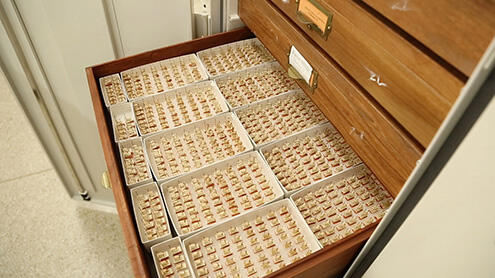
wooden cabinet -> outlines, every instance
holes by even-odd
[[[330,31],[326,37],[319,34],[317,27],[311,27],[310,20],[298,15],[299,3],[292,1],[272,0],[275,5],[296,24],[334,60],[341,66],[392,116],[426,148],[449,110],[462,86],[462,82],[427,55],[417,48],[355,2],[334,0],[319,1],[320,7],[332,15],[330,23]]]
[[[322,36],[313,29],[308,29],[309,22],[296,14],[298,1],[271,1],[239,0],[239,15],[248,28],[241,29],[151,51],[87,68],[86,71],[103,148],[111,182],[131,261],[136,277],[150,277],[149,255],[140,243],[132,212],[128,189],[125,185],[116,144],[113,143],[110,116],[101,97],[98,78],[116,73],[138,66],[177,56],[197,52],[204,49],[257,36],[285,70],[289,70],[289,53],[294,46],[318,74],[311,87],[304,81],[298,80],[299,85],[317,105],[355,151],[380,180],[392,195],[396,197],[454,102],[466,78],[452,72],[452,65],[447,67],[409,37],[398,32],[381,16],[359,1],[322,0],[317,6],[332,13],[332,26],[327,36]],[[339,277],[372,233],[376,223],[340,241],[273,273],[269,277]],[[316,0],[304,0],[314,4]]]
[[[387,187],[393,195],[396,195],[421,156],[422,151],[414,142],[374,100],[358,85],[351,80],[346,73],[341,71],[338,65],[326,56],[320,49],[316,47],[288,20],[279,13],[274,6],[267,2],[263,1],[255,5],[253,0],[244,0],[239,2],[239,14],[245,23],[272,53],[284,68],[288,68],[288,56],[291,46],[295,46],[319,74],[317,87],[313,92],[302,80],[299,84],[342,134],[362,159],[374,172]]]

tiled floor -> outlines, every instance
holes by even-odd
[[[2,133],[0,140],[0,200],[0,277],[132,277],[131,271],[117,215],[103,213],[80,208],[69,197],[11,91],[2,72],[0,70],[0,129]]]

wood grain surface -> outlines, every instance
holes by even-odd
[[[356,255],[371,235],[378,224],[378,221],[362,230],[353,234],[334,244],[326,247],[304,258],[277,271],[266,277],[267,278],[273,278],[278,277],[282,278],[289,277],[301,277],[324,278],[334,278],[341,277]]]
[[[306,22],[301,21],[296,14],[298,5],[294,1],[271,0],[282,11],[322,48],[364,88],[410,133],[426,148],[429,144],[462,88],[463,82],[421,51],[353,1],[329,0],[321,0],[317,1],[323,8],[333,14],[331,32],[326,40],[311,28],[308,28]]]
[[[495,0],[436,0],[432,1],[424,0],[362,0],[405,31],[466,75],[470,76],[482,55],[495,35]]]

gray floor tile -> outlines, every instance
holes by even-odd
[[[1,210],[0,219],[0,277],[132,277],[132,274],[118,218],[117,216],[80,208],[67,195],[64,188],[54,170],[49,170],[44,172],[0,184],[0,206]]]

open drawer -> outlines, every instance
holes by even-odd
[[[283,66],[287,67],[285,52],[292,43],[301,49],[305,48],[304,54],[316,60],[321,60],[321,64],[315,65],[323,73],[322,67],[327,67],[327,73],[320,76],[320,86],[310,96],[341,133],[362,159],[375,173],[388,190],[395,196],[422,153],[403,131],[372,101],[358,88],[331,62],[324,56],[292,26],[283,20],[282,16],[266,2],[259,6],[252,4],[250,9],[246,9],[246,1],[240,1],[240,14],[248,25],[259,24],[254,31],[272,54]],[[173,57],[197,52],[209,48],[224,44],[254,37],[248,27],[147,52],[87,68],[86,72],[103,149],[117,209],[120,219],[128,253],[135,277],[152,277],[153,268],[151,255],[140,242],[137,228],[134,218],[129,189],[126,185],[120,161],[118,148],[113,139],[111,117],[100,92],[99,78],[142,65]],[[376,222],[334,244],[320,250],[273,273],[268,277],[310,277],[335,277],[343,272],[372,233],[378,222]],[[259,21],[262,14],[254,15],[261,8],[266,16],[271,14],[272,20],[265,24]],[[352,126],[360,132],[366,132],[365,140],[349,131]],[[301,86],[308,93],[308,87]],[[370,125],[362,120],[370,121]]]
[[[130,197],[130,190],[126,185],[123,170],[121,166],[118,146],[114,143],[111,116],[100,93],[99,78],[108,75],[118,73],[125,70],[169,58],[197,52],[201,50],[228,43],[253,37],[253,35],[247,28],[235,31],[221,34],[151,51],[90,67],[86,68],[86,72],[101,142],[117,209],[121,223],[130,261],[131,262],[135,277],[152,277],[151,273],[154,268],[151,260],[151,256],[140,242],[136,224],[134,220],[133,210]]]

